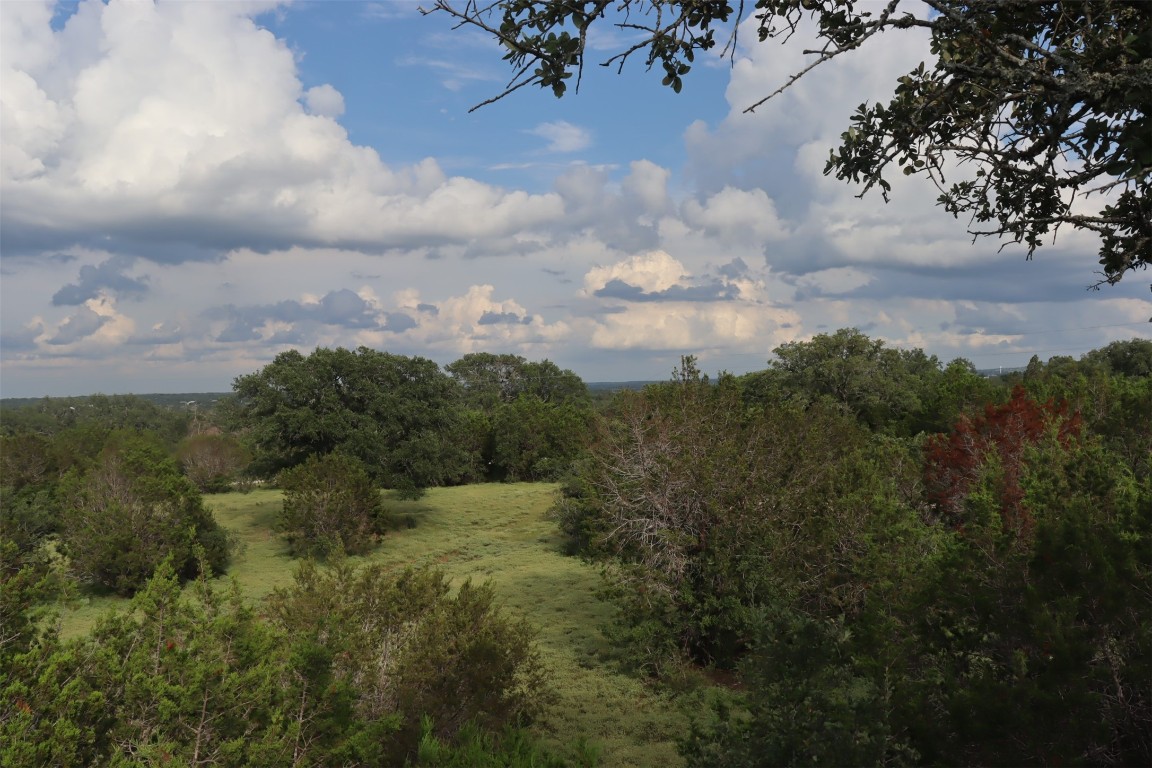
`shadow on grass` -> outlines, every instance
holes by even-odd
[[[387,530],[402,530],[416,528],[427,515],[434,511],[434,507],[426,501],[407,499],[398,491],[383,491],[383,497],[385,501],[384,508]]]

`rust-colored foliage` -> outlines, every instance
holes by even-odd
[[[1078,413],[1070,413],[1067,402],[1035,402],[1021,386],[1016,385],[1008,402],[1002,405],[986,404],[983,415],[972,418],[962,417],[949,435],[936,435],[926,446],[925,480],[928,497],[942,520],[960,529],[965,527],[964,502],[990,456],[995,455],[1000,461],[1001,477],[996,490],[1004,529],[1018,535],[1027,533],[1032,527],[1031,515],[1025,503],[1021,479],[1026,448],[1036,444],[1052,428],[1061,444],[1065,445],[1080,435],[1081,419]]]

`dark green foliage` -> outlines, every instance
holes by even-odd
[[[95,421],[67,428],[51,435],[51,456],[56,473],[62,476],[70,470],[85,471],[95,462],[109,438],[117,430],[106,424]]]
[[[492,472],[492,420],[489,412],[473,409],[465,409],[462,413],[462,426],[459,445],[469,458],[468,468],[461,479],[465,482],[483,482],[489,479]]]
[[[0,538],[11,543],[22,553],[31,553],[40,547],[46,537],[57,532],[60,525],[60,508],[52,489],[27,488],[18,491],[7,485],[0,487]]]
[[[132,613],[104,619],[87,639],[64,644],[50,634],[16,660],[15,669],[6,682],[0,732],[0,765],[71,765],[196,764],[201,762],[233,766],[290,762],[292,743],[285,727],[289,698],[277,669],[283,662],[270,635],[235,595],[222,601],[201,581],[193,600],[181,595],[176,573],[165,564],[134,599]]]
[[[569,370],[563,370],[549,360],[531,362],[522,357],[508,354],[471,353],[446,366],[445,370],[463,387],[468,407],[490,412],[500,403],[511,403],[523,395],[534,396],[545,403],[586,405],[590,400],[588,389],[579,376]]]
[[[1152,478],[1152,376],[1144,377],[1112,377],[1107,394],[1106,407],[1095,409],[1089,414],[1088,426],[1091,431],[1100,436],[1111,451],[1130,468],[1135,477]]]
[[[1152,339],[1131,339],[1126,341],[1116,341],[1085,355],[1082,360],[1089,363],[1097,363],[1104,366],[1113,374],[1129,377],[1152,377]]]
[[[114,432],[92,466],[85,472],[74,471],[60,484],[61,539],[72,572],[84,583],[123,594],[132,594],[148,580],[161,562],[170,557],[179,576],[189,579],[199,573],[201,561],[217,574],[226,569],[230,548],[225,534],[205,507],[199,492],[180,472],[174,460],[167,455],[157,441],[143,434]]]
[[[1000,384],[977,373],[975,367],[967,360],[959,358],[949,362],[938,375],[929,375],[920,391],[922,408],[914,422],[916,430],[931,434],[948,431],[961,416],[977,412],[989,403],[994,403],[1004,398],[1006,392]]]
[[[50,440],[39,434],[27,432],[21,432],[13,434],[0,436],[0,485],[19,491],[29,486],[38,486],[43,485],[51,480],[56,468]]]
[[[62,587],[58,574],[54,572],[45,558],[22,550],[4,535],[0,535],[0,680],[11,673],[10,667],[16,658],[27,652],[39,636],[44,615],[49,611],[47,604],[60,593]]]
[[[338,765],[353,768],[403,764],[423,754],[435,765],[456,765],[468,755],[484,766],[506,758],[537,765],[561,765],[511,726],[530,711],[540,694],[540,666],[526,626],[505,617],[494,605],[491,588],[465,585],[452,597],[444,576],[423,570],[390,577],[377,567],[355,574],[343,565],[323,576],[311,565],[303,568],[295,588],[277,593],[266,621],[234,591],[221,596],[203,579],[186,591],[168,562],[137,594],[128,613],[107,616],[87,637],[63,643],[52,630],[34,633],[35,615],[26,608],[40,590],[37,573],[5,574],[4,611],[8,628],[8,596],[17,596],[18,636],[0,647],[0,765],[204,765],[231,766]]]
[[[4,407],[1,431],[7,435],[30,433],[51,436],[70,429],[98,426],[105,431],[130,429],[155,433],[166,447],[173,445],[186,435],[191,416],[186,410],[164,407],[135,395],[107,395],[97,394],[85,397],[67,398],[44,398],[30,405],[14,408]]]
[[[681,747],[691,766],[739,766],[818,764],[1148,764],[1152,747],[1152,644],[1152,539],[1152,483],[1120,456],[1141,454],[1148,426],[1140,408],[1124,410],[1149,379],[1110,375],[1101,364],[1058,360],[1029,372],[1023,382],[1049,402],[980,378],[961,360],[941,370],[871,344],[787,349],[788,363],[755,376],[709,382],[687,361],[672,383],[618,396],[554,511],[576,549],[605,563],[608,594],[622,609],[613,637],[625,646],[624,659],[651,673],[675,679],[685,661],[737,668],[745,692],[728,697],[711,720],[697,725]],[[957,419],[950,435],[900,437],[944,420]],[[890,387],[895,380],[917,390],[918,405]]]
[[[588,454],[574,464],[569,474],[562,478],[558,498],[549,511],[565,538],[564,549],[568,555],[593,554],[597,538],[598,522],[594,489],[589,483],[593,476],[595,462]],[[590,462],[594,463],[590,466],[586,466]]]
[[[1074,416],[1021,403],[1018,396],[1006,406],[989,409],[988,424],[962,422],[950,453],[935,449],[930,467],[951,458],[964,468],[961,496],[943,527],[904,518],[904,533],[885,527],[891,544],[857,562],[843,584],[869,588],[855,609],[837,602],[788,599],[780,592],[763,595],[756,615],[753,646],[740,667],[747,694],[695,727],[681,747],[691,766],[924,764],[1147,764],[1152,753],[1151,623],[1146,596],[1152,591],[1152,494],[1096,440],[1059,426]],[[1008,446],[973,452],[960,449],[983,441]],[[815,544],[826,552],[833,539]],[[869,550],[882,540],[863,540]]]
[[[805,407],[821,401],[835,405],[872,430],[903,437],[948,430],[957,418],[1001,397],[1001,385],[979,375],[969,361],[957,358],[944,366],[920,349],[904,350],[888,347],[855,329],[841,329],[832,334],[819,334],[808,341],[787,343],[773,350],[777,358],[769,362],[769,368],[739,377],[745,405],[756,410],[793,406]]]
[[[729,667],[749,648],[756,605],[774,598],[818,611],[860,612],[874,584],[897,579],[905,562],[889,554],[916,541],[912,515],[899,501],[899,483],[915,477],[916,466],[904,448],[893,444],[881,458],[853,419],[818,404],[805,410],[742,410],[738,383],[726,376],[713,386],[688,361],[673,383],[619,396],[586,460],[556,509],[565,530],[588,546],[589,553],[616,562],[610,594],[622,605],[623,639],[642,651],[637,661],[652,671],[673,667],[682,657]]]
[[[0,537],[15,544],[20,553],[30,553],[38,549],[47,537],[59,531],[61,515],[56,490],[63,468],[72,464],[65,435],[82,430],[71,430],[51,438],[36,433],[22,432],[0,436]],[[105,434],[101,430],[96,450],[102,445]]]
[[[1138,372],[1141,368],[1141,352],[1146,348],[1138,342],[1120,342],[1087,354],[1079,362],[1067,357],[1054,357],[1045,364],[1034,357],[1022,379],[1022,385],[1036,400],[1064,400],[1074,412],[1079,413],[1087,430],[1103,438],[1109,449],[1122,459],[1137,476],[1152,475],[1152,375],[1126,375],[1116,372],[1110,359],[1117,358],[1119,367],[1129,364]]]
[[[491,418],[491,473],[511,481],[536,480],[555,480],[567,470],[576,456],[582,451],[590,435],[591,412],[588,408],[567,403],[559,404],[549,403],[535,395],[522,395],[516,399],[496,407]]]
[[[356,350],[319,348],[307,357],[296,351],[284,352],[259,372],[237,378],[233,385],[238,399],[235,419],[262,455],[266,470],[273,470],[298,465],[310,456],[340,451],[359,459],[377,481],[388,487],[409,491],[458,481],[467,475],[470,459],[461,446],[463,432],[458,387],[432,360],[384,353],[362,347]]]
[[[484,353],[469,353],[462,358],[444,367],[448,374],[462,386],[466,406],[488,413],[500,403],[513,401],[529,386],[524,374],[525,358],[509,354]]]
[[[832,334],[818,334],[808,342],[791,342],[774,349],[775,359],[768,364],[778,379],[778,387],[789,400],[805,404],[824,399],[836,404],[872,430],[883,429],[898,434],[914,434],[922,429],[926,408],[925,401],[940,379],[940,365],[935,357],[926,355],[920,350],[902,350],[888,347],[855,329],[842,329]]]
[[[816,618],[785,609],[768,609],[758,617],[756,649],[742,665],[743,679],[748,687],[743,713],[735,713],[725,702],[716,708],[715,721],[706,726],[698,723],[680,746],[690,768],[814,765],[845,766],[894,765],[914,764],[918,755],[892,731],[902,728],[892,721],[894,707],[885,679],[858,652],[858,646],[844,620]]]
[[[575,373],[559,369],[552,361],[530,362],[519,356],[472,353],[444,367],[462,386],[467,407],[468,444],[477,460],[477,477],[495,480],[554,480],[563,475],[586,444],[590,436],[591,400],[587,387]]]
[[[422,717],[432,720],[435,738],[452,740],[468,722],[495,732],[533,713],[544,695],[543,671],[530,628],[506,616],[496,605],[491,587],[464,582],[454,596],[443,573],[413,569],[394,576],[377,565],[354,571],[343,563],[324,574],[309,563],[301,567],[294,589],[278,591],[269,604],[274,622],[292,639],[297,653],[320,654],[330,675],[328,685],[348,687],[350,713],[366,724],[390,717],[395,731],[381,747],[386,764],[400,764],[416,750],[422,734]]]
[[[118,687],[106,692],[94,688],[88,673],[91,655],[83,649],[62,643],[55,634],[49,634],[12,659],[8,659],[0,679],[0,765],[7,767],[67,765],[71,766],[112,765],[112,745],[107,735],[112,723],[109,707],[110,698],[119,694]],[[96,663],[115,660],[99,658]]]
[[[1062,439],[1055,427],[1024,451],[1019,472],[1020,499],[1006,497],[1005,462],[990,457],[967,490],[954,535],[918,604],[924,635],[921,643],[942,686],[930,699],[949,716],[933,726],[924,748],[929,759],[960,759],[971,764],[1085,759],[1093,763],[1146,764],[1152,756],[1152,699],[1147,685],[1152,673],[1148,644],[1152,631],[1146,596],[1152,588],[1152,493],[1092,439]],[[1003,510],[1016,503],[1025,512],[1028,525],[1007,524]]]
[[[278,527],[285,535],[293,552],[299,555],[363,554],[375,546],[385,532],[386,525],[380,492],[361,463],[354,458],[338,453],[312,457],[303,464],[280,474],[279,483],[285,492]]]

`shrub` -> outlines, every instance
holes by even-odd
[[[285,494],[278,526],[286,535],[293,553],[300,555],[359,554],[369,551],[379,540],[385,529],[380,492],[374,485],[366,469],[357,459],[341,454],[330,454],[322,457],[311,456],[304,464],[282,473],[279,480]]]
[[[203,503],[201,495],[153,437],[126,431],[112,433],[92,468],[82,474],[75,471],[61,483],[62,515],[61,530],[64,549],[79,580],[128,596],[144,585],[164,559],[171,556],[177,574],[186,580],[199,573],[201,560],[215,572],[222,572],[228,564],[229,546],[227,537]]]
[[[248,604],[235,585],[227,594],[202,580],[183,590],[168,560],[137,593],[129,610],[105,616],[87,635],[62,641],[53,622],[44,622],[36,607],[52,586],[39,568],[17,563],[9,546],[0,544],[0,617],[9,636],[0,646],[0,765],[78,765],[349,766],[539,766],[563,765],[515,726],[538,690],[540,665],[528,629],[496,608],[490,587],[464,585],[455,597],[442,573],[415,570],[396,576],[378,567],[355,571],[343,564],[323,573],[310,561],[300,568],[295,588],[274,594],[265,613]]]
[[[309,560],[299,569],[294,588],[277,591],[269,601],[271,618],[300,649],[295,654],[320,652],[327,661],[326,687],[343,687],[351,693],[351,710],[361,722],[393,722],[381,763],[399,765],[415,754],[422,737],[452,742],[469,724],[495,733],[522,722],[536,710],[545,695],[544,673],[532,630],[525,622],[508,617],[497,605],[492,587],[464,582],[454,593],[444,573],[430,569],[408,570],[396,575],[375,564],[356,571],[345,562],[323,571]]]

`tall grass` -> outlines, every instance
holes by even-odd
[[[546,514],[556,492],[553,484],[488,484],[434,489],[419,501],[386,501],[394,525],[375,552],[353,561],[376,562],[399,568],[429,564],[443,569],[456,584],[466,579],[492,582],[506,608],[523,615],[539,629],[539,647],[552,674],[556,700],[532,727],[545,743],[577,765],[586,764],[589,755],[598,753],[602,766],[680,766],[674,743],[688,728],[687,710],[701,707],[701,693],[675,695],[657,690],[645,682],[619,672],[613,661],[613,650],[601,631],[612,617],[612,608],[596,596],[601,581],[595,566],[562,554],[560,534]],[[238,545],[229,574],[244,595],[255,601],[291,582],[296,565],[272,526],[282,498],[278,491],[261,489],[248,494],[232,493],[208,498],[219,523],[230,531]],[[87,631],[99,614],[123,602],[108,598],[93,600],[64,616],[64,629],[69,635]]]

